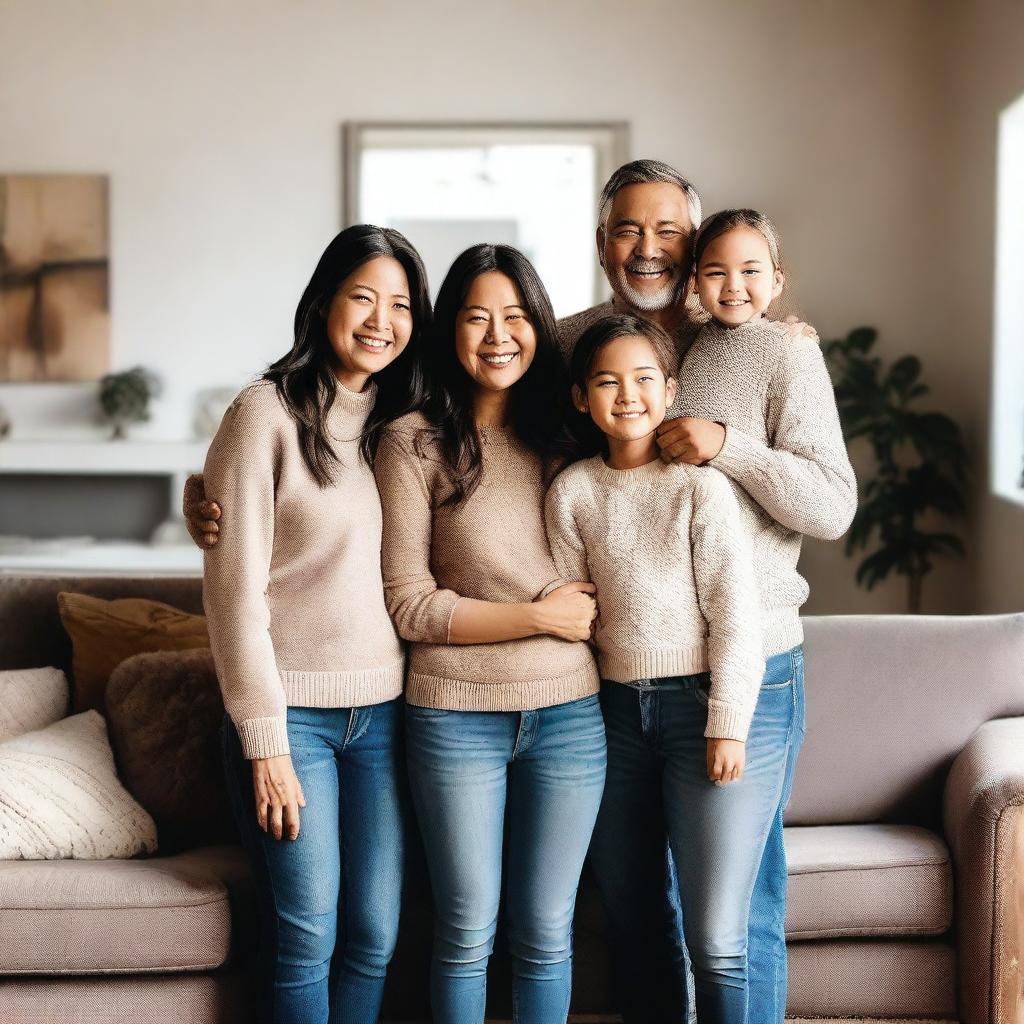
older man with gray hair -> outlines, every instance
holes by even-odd
[[[719,350],[705,351],[697,332],[709,317],[688,294],[692,243],[701,221],[701,203],[695,188],[674,168],[655,160],[636,160],[616,170],[601,193],[596,238],[599,258],[615,297],[559,322],[560,342],[567,358],[585,329],[615,312],[632,312],[657,322],[676,340],[680,357],[677,397],[657,438],[664,459],[717,467],[728,476],[752,523],[754,563],[765,624],[766,685],[778,686],[783,672],[793,695],[784,781],[752,893],[747,935],[720,954],[732,973],[742,965],[748,988],[748,1020],[753,1024],[783,1024],[786,1003],[787,967],[784,926],[787,874],[782,828],[804,726],[802,634],[798,613],[808,588],[796,569],[803,534],[835,540],[848,528],[856,507],[856,482],[847,455],[828,375],[813,330],[795,323],[772,365],[737,351],[726,361]],[[672,800],[657,727],[651,723],[657,686],[636,687],[637,701],[605,703],[609,771],[590,856],[611,926],[620,1008],[627,1024],[677,1024],[687,1016],[686,967],[670,858],[666,858],[666,800]]]

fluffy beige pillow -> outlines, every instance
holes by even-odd
[[[68,713],[69,687],[64,672],[55,668],[37,668],[0,671],[0,741],[45,727],[61,719]]]
[[[0,743],[0,859],[89,859],[124,858],[156,850],[156,828],[152,818],[129,794],[118,780],[103,718],[94,710],[65,719],[45,728]]]

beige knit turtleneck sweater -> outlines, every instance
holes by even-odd
[[[573,464],[554,480],[546,500],[547,529],[559,577],[588,579],[596,584],[599,614],[595,637],[602,677],[618,682],[711,672],[706,736],[746,741],[764,670],[758,612],[758,593],[753,577],[749,542],[739,506],[725,475],[708,468],[655,461],[635,469],[615,470],[596,457]]]
[[[542,635],[490,644],[454,645],[448,643],[451,615],[460,596],[502,604],[534,601],[556,575],[542,519],[546,477],[542,461],[509,430],[491,427],[482,430],[483,474],[477,490],[455,507],[440,504],[452,487],[437,445],[420,434],[428,422],[416,412],[391,424],[376,456],[375,469],[384,515],[382,567],[386,602],[400,635],[412,643],[405,697],[412,704],[449,710],[512,711],[535,709],[572,701],[596,692],[600,681],[588,645]]]
[[[857,487],[841,429],[831,382],[817,341],[803,337],[789,338],[779,326],[762,319],[729,329],[713,321],[702,327],[683,359],[679,373],[677,397],[668,417],[691,416],[721,422],[727,427],[724,448],[709,464],[727,475],[752,516],[754,569],[761,596],[762,622],[766,657],[787,650],[803,641],[798,609],[807,598],[808,586],[797,570],[803,535],[830,540],[838,539],[849,527],[857,506]]]
[[[381,506],[372,472],[358,454],[358,439],[375,397],[374,384],[358,395],[340,388],[328,415],[328,428],[341,463],[330,486],[320,489],[301,456],[296,425],[281,404],[274,384],[262,381],[241,392],[227,412],[208,452],[204,472],[206,497],[221,504],[224,527],[218,545],[205,553],[204,598],[213,653],[227,711],[235,724],[247,759],[287,754],[286,706],[343,707],[380,703],[397,697],[402,689],[403,651],[384,605],[380,566]]]

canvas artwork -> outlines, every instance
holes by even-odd
[[[0,175],[0,382],[55,382],[94,381],[109,370],[110,331],[109,288],[108,177],[96,175]]]

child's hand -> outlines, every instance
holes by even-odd
[[[720,453],[726,438],[726,429],[722,424],[704,419],[688,417],[680,417],[662,423],[657,429],[657,443],[661,451],[661,458],[666,462],[678,461],[693,465],[700,465],[712,459]]]
[[[724,785],[742,778],[745,761],[745,743],[736,740],[717,738],[707,738],[707,771],[710,781]]]

